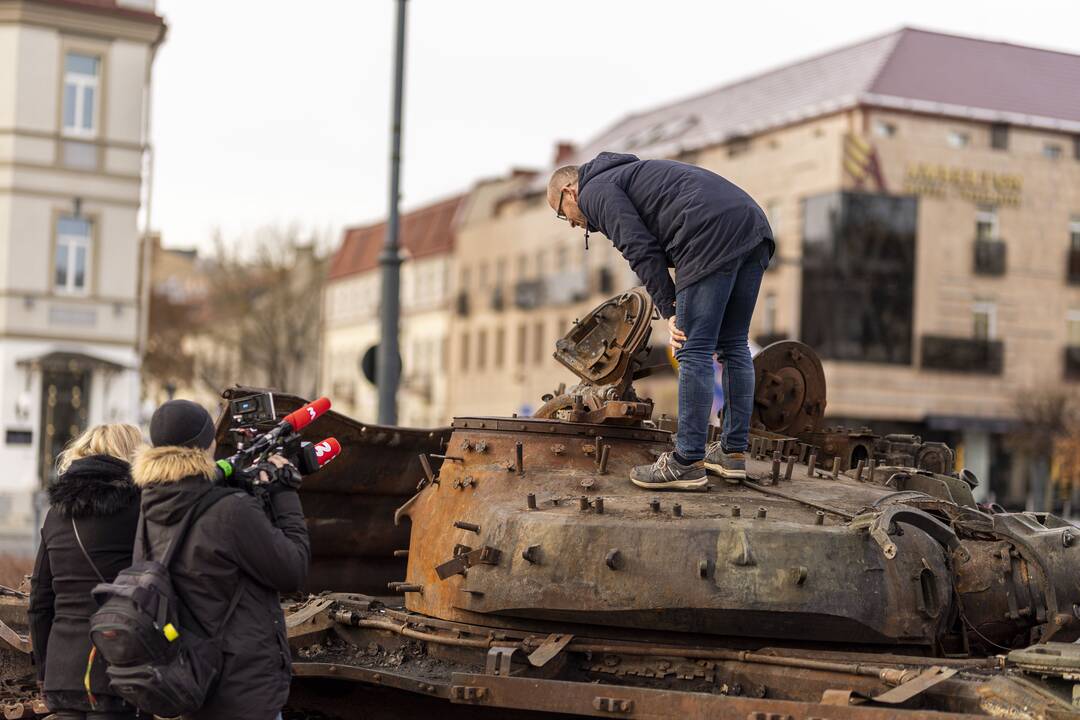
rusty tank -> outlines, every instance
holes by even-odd
[[[757,386],[748,479],[735,486],[716,480],[702,493],[649,492],[628,482],[629,469],[671,448],[671,421],[653,421],[652,403],[635,392],[634,381],[653,370],[645,365],[654,307],[645,292],[636,289],[601,304],[556,344],[555,355],[577,382],[552,393],[533,417],[458,417],[449,428],[418,430],[365,425],[338,416],[336,433],[352,454],[304,484],[314,555],[310,591],[323,593],[291,606],[290,621],[297,676],[291,704],[330,715],[378,690],[401,717],[414,713],[469,717],[529,717],[531,712],[636,718],[798,718],[1079,717],[1080,708],[1080,526],[1043,513],[1009,513],[976,504],[971,488],[979,481],[962,468],[950,447],[911,436],[826,426],[825,374],[813,349],[796,342],[778,342],[755,356]]]
[[[772,344],[754,357],[757,385],[747,480],[735,485],[713,480],[705,493],[651,492],[631,485],[628,470],[671,448],[671,420],[653,418],[652,402],[638,395],[633,383],[654,370],[646,365],[654,309],[646,293],[637,289],[606,301],[577,323],[555,346],[555,357],[576,380],[548,395],[533,417],[458,417],[446,428],[422,429],[368,425],[332,412],[311,430],[313,441],[332,433],[346,449],[341,458],[305,480],[302,495],[314,552],[306,596],[286,599],[295,675],[287,718],[419,717],[472,718],[596,717],[772,720],[1000,717],[1046,719],[1080,716],[1080,526],[1047,513],[1009,513],[976,504],[971,490],[979,480],[957,465],[953,449],[912,436],[827,426],[825,373],[813,349],[794,341]],[[221,454],[230,452],[229,418],[221,418],[218,437]],[[306,400],[278,393],[277,412],[290,412]],[[256,389],[235,387],[224,396],[240,398]]]

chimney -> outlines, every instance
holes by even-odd
[[[554,160],[553,164],[556,168],[570,163],[576,151],[574,144],[566,141],[561,141],[556,144]]]

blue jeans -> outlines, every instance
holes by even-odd
[[[748,446],[749,427],[754,401],[755,376],[748,344],[749,326],[758,295],[763,274],[769,263],[771,243],[764,241],[751,251],[727,264],[717,272],[678,292],[676,300],[676,324],[687,336],[686,342],[675,354],[679,364],[679,391],[678,428],[675,445],[678,455],[695,462],[704,457],[714,387],[713,353],[723,365],[722,384],[724,399],[721,443],[726,452],[743,452]]]

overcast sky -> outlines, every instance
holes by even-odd
[[[584,141],[624,115],[906,25],[1080,53],[1080,4],[1075,0],[854,2],[847,0],[725,2],[716,0],[409,0],[402,199],[405,210],[463,189],[479,178],[500,175],[515,167],[546,167],[557,139]],[[296,223],[307,232],[339,233],[342,226],[379,220],[386,212],[393,36],[395,0],[158,0],[170,30],[154,67],[153,136],[155,151],[152,222],[169,246],[205,245],[216,227],[228,238],[241,238],[263,225]]]

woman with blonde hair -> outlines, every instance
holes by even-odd
[[[140,494],[131,477],[131,464],[145,443],[138,427],[121,423],[93,427],[71,442],[57,459],[58,477],[47,489],[51,506],[45,518],[31,585],[29,616],[34,656],[45,701],[57,720],[127,720],[135,717],[136,710],[110,691],[104,663],[91,653],[89,618],[97,608],[90,591],[99,582],[111,582],[120,571],[130,566],[139,513]]]

